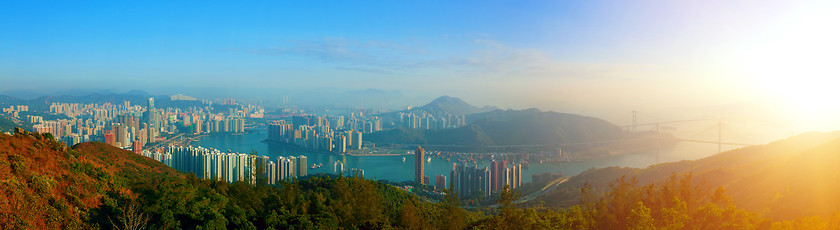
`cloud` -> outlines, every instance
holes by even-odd
[[[403,46],[391,43],[371,41],[363,42],[341,38],[329,38],[317,41],[289,41],[282,45],[268,48],[244,50],[247,52],[264,55],[276,55],[297,56],[314,59],[323,63],[357,66],[357,67],[340,67],[336,69],[355,70],[365,69],[369,72],[386,73],[385,69],[404,68],[408,66],[412,62],[406,58],[417,55],[422,55],[427,51],[406,46]],[[364,68],[357,68],[359,66],[364,66]]]
[[[309,41],[288,41],[283,44],[268,48],[243,50],[250,53],[262,55],[295,56],[313,60],[330,65],[334,69],[386,75],[409,75],[419,73],[439,75],[457,75],[464,78],[556,78],[608,76],[611,72],[615,72],[615,67],[593,64],[562,62],[552,58],[550,54],[538,49],[516,48],[497,41],[480,39],[454,44],[444,44],[450,47],[458,47],[465,51],[458,52],[449,50],[428,50],[415,46],[376,41],[360,41],[341,38],[328,38],[323,40]]]

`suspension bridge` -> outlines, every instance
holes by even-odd
[[[620,126],[625,130],[633,132],[638,132],[643,127],[652,127],[649,131],[662,132],[662,127],[666,125],[671,125],[685,123],[708,122],[713,122],[717,123],[710,128],[717,128],[717,140],[700,139],[690,138],[683,138],[677,137],[678,141],[688,142],[714,144],[718,144],[718,152],[722,152],[722,147],[725,145],[740,146],[750,146],[755,144],[727,141],[723,140],[724,121],[720,118],[716,119],[710,118],[686,119],[678,120],[671,120],[652,122],[639,123],[639,116],[643,114],[635,110],[631,112],[632,118],[632,124]],[[657,120],[662,120],[662,119],[649,115],[647,116],[652,117]]]

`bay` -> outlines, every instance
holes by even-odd
[[[322,168],[308,169],[308,174],[329,173],[334,173],[334,162],[339,161],[344,162],[345,170],[356,169],[363,169],[367,179],[382,179],[398,182],[414,180],[414,156],[355,156],[313,152],[292,148],[286,145],[272,144],[261,142],[267,138],[267,133],[265,129],[258,129],[244,134],[218,134],[206,136],[194,141],[191,145],[242,153],[250,153],[255,150],[259,156],[269,156],[272,160],[279,156],[306,156],[309,165],[316,164],[323,164]],[[561,162],[543,163],[533,162],[526,168],[522,168],[522,182],[526,183],[532,180],[531,175],[547,172],[556,173],[560,172],[568,176],[576,175],[590,168],[600,168],[613,166],[643,168],[658,163],[698,159],[717,153],[717,145],[701,143],[681,142],[669,148],[643,153],[629,154],[571,162]],[[448,176],[453,166],[452,162],[447,162],[446,159],[433,158],[425,165],[425,173],[434,185],[434,175],[443,175]],[[489,162],[482,162],[478,166],[489,166]],[[724,146],[724,151],[735,148],[730,146]]]

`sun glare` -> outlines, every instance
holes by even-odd
[[[840,71],[837,67],[840,53],[840,30],[836,25],[840,18],[837,14],[818,14],[802,15],[774,27],[773,31],[745,47],[740,47],[738,65],[744,75],[751,79],[750,84],[772,100],[799,125],[809,129],[825,130],[838,129],[836,119],[840,113]],[[836,9],[837,3],[821,10]]]

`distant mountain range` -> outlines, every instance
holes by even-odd
[[[413,109],[425,111],[434,114],[442,113],[461,114],[466,114],[467,125],[459,128],[440,130],[415,130],[403,127],[369,134],[367,140],[382,144],[454,145],[471,147],[473,149],[480,149],[484,146],[511,145],[544,145],[545,149],[557,148],[559,144],[604,141],[621,139],[627,135],[617,126],[601,119],[571,114],[541,111],[537,109],[517,110],[501,110],[494,107],[487,107],[479,108],[453,97],[443,96],[423,106]]]
[[[765,145],[742,148],[718,154],[697,160],[658,164],[643,169],[614,167],[589,170],[571,178],[550,193],[531,202],[534,206],[544,204],[551,207],[576,205],[580,202],[580,188],[587,184],[597,191],[607,191],[610,185],[623,175],[638,179],[639,184],[664,183],[673,174],[693,173],[694,181],[704,183],[703,187],[714,188],[722,185],[738,207],[757,212],[772,210],[767,215],[775,219],[790,219],[801,216],[822,215],[831,215],[840,205],[840,197],[834,193],[840,190],[840,168],[838,164],[840,160],[840,131],[831,133],[808,133]]]

